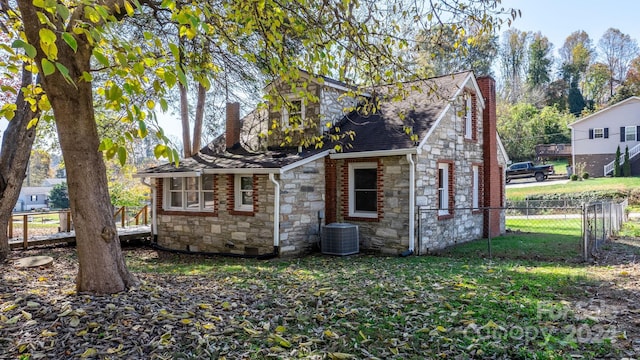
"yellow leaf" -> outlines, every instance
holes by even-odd
[[[363,333],[360,329],[359,334],[362,339],[363,340],[367,340],[367,338]]]
[[[494,328],[499,328],[499,327],[496,323],[491,320],[489,320],[489,321],[484,327],[492,328],[496,329]]]
[[[182,319],[179,321],[183,324],[187,325],[191,323],[192,321],[189,319]]]
[[[281,336],[277,334],[273,334],[274,338],[275,338],[279,345],[285,348],[290,348],[292,345],[289,341],[285,339]]]
[[[329,353],[327,354],[330,359],[337,360],[351,359],[355,358],[355,356],[351,354],[345,353],[341,353],[335,352],[333,353]]]
[[[21,313],[26,320],[31,320],[32,318],[32,314],[24,311],[21,311]]]
[[[440,325],[436,327],[436,330],[440,332],[445,332],[447,331],[445,327],[444,329],[444,327]]]
[[[123,344],[119,344],[117,348],[109,348],[107,349],[107,353],[112,354],[119,352],[123,349]]]
[[[397,348],[393,347],[395,348],[389,348],[390,352],[395,355],[398,355],[399,352]]]
[[[215,325],[214,325],[210,323],[207,323],[202,326],[202,327],[207,330],[210,330],[215,328]]]
[[[97,355],[97,350],[96,350],[93,348],[88,348],[81,355],[80,354],[81,358],[86,358],[91,357]]]
[[[285,327],[281,325],[280,325],[276,327],[275,332],[278,333],[284,333],[285,331]]]
[[[45,330],[42,331],[41,336],[46,337],[52,337],[57,335],[59,333],[55,332],[51,332],[45,329]]]
[[[256,330],[247,327],[243,327],[244,331],[248,333],[248,334],[253,336],[261,334],[260,333],[260,332]]]
[[[232,307],[231,304],[229,302],[226,301],[222,303],[222,308],[226,310],[232,309],[230,308]]]

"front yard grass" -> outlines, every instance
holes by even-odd
[[[580,218],[572,219],[510,219],[506,219],[507,234],[491,239],[491,255],[498,258],[511,259],[527,259],[553,261],[579,261],[580,253],[580,244],[582,232]],[[456,256],[489,258],[489,248],[488,239],[481,239],[455,246],[445,250],[446,254]]]

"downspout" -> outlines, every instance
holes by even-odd
[[[156,208],[156,186],[145,182],[145,178],[141,178],[141,184],[150,188],[151,190],[151,212],[152,216],[151,229],[151,236],[153,241],[155,241],[155,237],[157,234],[156,227],[157,229]]]
[[[279,251],[279,244],[280,238],[279,233],[280,221],[279,216],[280,218],[280,186],[279,182],[275,180],[274,173],[269,173],[269,180],[273,183],[275,188],[274,193],[274,211],[273,232],[274,252],[276,255]]]
[[[409,209],[409,248],[407,252],[406,256],[413,254],[415,250],[415,164],[411,154],[407,154],[406,156],[409,163]]]

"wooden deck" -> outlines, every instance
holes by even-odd
[[[61,232],[49,235],[35,236],[28,237],[27,247],[42,246],[62,244],[76,244],[75,231],[69,232]],[[121,242],[125,241],[147,239],[151,236],[150,226],[140,225],[142,226],[134,226],[123,228],[118,228],[118,232]],[[9,243],[11,249],[25,249],[24,239],[20,238],[10,238]]]

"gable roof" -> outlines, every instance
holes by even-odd
[[[393,98],[398,89],[395,85],[389,85],[375,90],[381,99],[379,110],[372,114],[364,114],[352,113],[347,115],[336,125],[342,134],[354,132],[353,140],[346,136],[344,140],[329,143],[331,147],[337,144],[342,146],[342,154],[376,151],[387,151],[416,148],[419,144],[412,140],[406,129],[417,135],[419,143],[423,143],[440,120],[451,106],[452,101],[463,89],[469,80],[474,78],[472,71],[468,71],[449,75],[404,83],[403,88],[408,91],[398,100]],[[472,85],[478,91],[475,81]]]
[[[572,128],[574,126],[585,121],[587,121],[595,117],[597,117],[601,114],[618,107],[635,102],[640,102],[640,97],[636,96],[633,96],[601,110],[577,120],[569,124],[568,127]]]
[[[360,153],[378,152],[390,155],[394,154],[416,152],[419,144],[423,143],[451,106],[452,100],[462,92],[465,86],[471,86],[480,94],[479,89],[471,70],[454,74],[404,83],[402,91],[397,85],[389,85],[376,88],[373,96],[380,100],[378,111],[366,114],[361,111],[355,111],[345,116],[333,128],[333,134],[342,134],[341,139],[333,141],[326,141],[320,149],[307,148],[300,152],[293,149],[284,149],[262,152],[250,152],[241,147],[234,149],[221,148],[220,140],[214,140],[190,158],[182,160],[177,167],[169,163],[141,171],[136,175],[140,177],[189,176],[205,173],[273,173],[282,172],[332,152],[336,145],[340,145],[343,151],[335,156],[356,156]],[[407,126],[418,138],[418,142],[414,141],[406,131]],[[484,106],[483,96],[478,96],[481,106]]]

